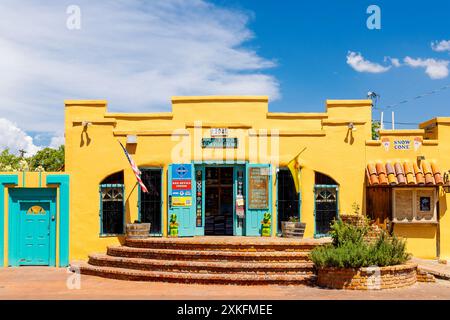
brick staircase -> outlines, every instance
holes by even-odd
[[[89,256],[88,262],[74,262],[70,265],[73,272],[79,270],[81,274],[92,275],[115,279],[145,281],[160,281],[184,283],[221,284],[240,284],[247,285],[270,284],[310,284],[315,281],[315,275],[313,263],[309,260],[309,252],[316,246],[328,241],[327,239],[299,239],[232,237],[195,237],[191,238],[163,238],[127,239],[124,246],[109,246],[106,254],[93,254]]]

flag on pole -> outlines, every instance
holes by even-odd
[[[299,155],[306,149],[304,149],[294,157],[287,165],[290,171],[294,181],[296,192],[299,193],[300,191],[300,170],[301,168],[299,160]]]
[[[142,181],[141,176],[141,172],[136,165],[134,161],[129,154],[126,149],[122,144],[120,141],[118,141],[122,148],[130,164],[132,169],[141,188],[144,193],[148,193],[148,191],[146,187]]]

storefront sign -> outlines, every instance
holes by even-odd
[[[202,141],[202,148],[237,148],[238,146],[238,138],[203,138]]]
[[[174,196],[176,197],[172,197],[172,206],[177,207],[179,207],[190,206],[192,202],[192,197]]]
[[[172,180],[172,190],[191,190],[191,180],[185,179],[175,179],[177,180]]]
[[[228,136],[228,129],[226,128],[211,128],[210,133],[211,137],[224,137]]]
[[[172,193],[171,191],[172,198],[171,205],[175,207],[179,207],[190,206],[192,203],[192,177],[191,166],[186,164],[172,164],[172,180],[171,185]]]
[[[249,175],[249,209],[268,209],[268,201],[269,181],[268,168],[250,168]]]
[[[403,139],[399,140],[394,140],[393,145],[395,150],[410,150],[411,146],[411,140],[407,139]]]

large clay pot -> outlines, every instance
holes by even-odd
[[[306,225],[306,223],[298,222],[294,222],[284,221],[281,223],[282,231],[282,237],[291,238],[303,238]]]
[[[130,224],[126,224],[126,237],[132,239],[140,239],[149,237],[151,223],[132,223]]]

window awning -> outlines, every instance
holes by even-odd
[[[430,161],[422,160],[419,166],[415,161],[406,161],[371,162],[367,164],[366,169],[367,182],[369,186],[395,186],[399,185],[418,186],[430,186],[443,185],[443,179],[440,170],[435,161]]]

